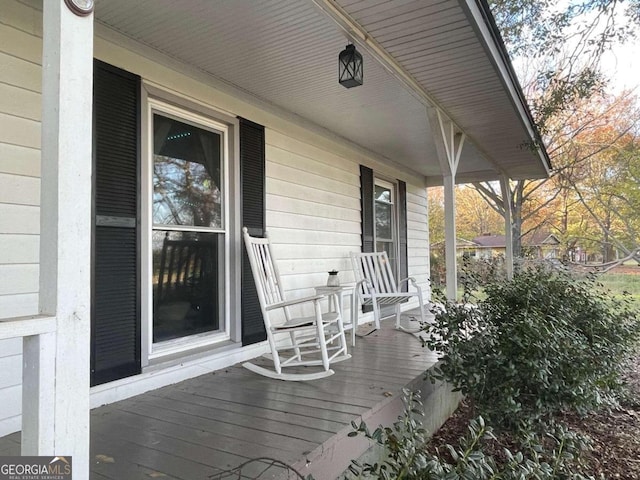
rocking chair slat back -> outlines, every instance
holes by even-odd
[[[260,239],[253,238],[250,247],[254,255],[249,255],[250,262],[254,270],[254,274],[259,284],[258,293],[261,304],[265,308],[270,305],[284,301],[284,296],[276,264],[273,262],[273,258],[268,238]]]
[[[371,284],[377,293],[397,293],[397,286],[392,272],[390,263],[386,252],[380,253],[365,253],[352,256],[353,269],[356,275],[356,282],[360,282],[367,279]],[[361,294],[369,293],[366,285],[361,284]]]

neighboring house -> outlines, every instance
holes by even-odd
[[[542,231],[533,231],[523,237],[522,242],[523,252],[526,257],[537,259],[559,259],[562,257],[561,242],[557,236],[548,232]]]
[[[475,241],[471,240],[467,240],[459,237],[456,241],[456,253],[460,256],[467,254],[474,256],[476,255],[476,251],[478,247],[478,245]]]
[[[266,350],[264,331],[240,236],[243,224],[258,236],[269,230],[288,295],[304,297],[326,282],[327,270],[338,269],[344,282],[351,281],[349,251],[388,250],[399,277],[412,276],[429,291],[429,244],[426,188],[454,178],[458,182],[498,179],[503,173],[515,179],[544,177],[549,169],[545,151],[534,154],[520,145],[538,140],[527,107],[484,1],[404,2],[306,0],[209,2],[132,2],[128,0],[97,0],[94,16],[75,17],[61,0],[46,0],[44,18],[39,0],[1,0],[0,17],[0,318],[13,320],[0,326],[0,436],[21,428],[22,342],[24,317],[40,314],[56,330],[56,426],[77,420],[79,432],[64,437],[84,448],[82,400],[90,394],[83,380],[90,375],[91,406],[107,403],[260,355]],[[337,54],[352,40],[364,54],[364,86],[347,89],[337,83]],[[93,183],[88,178],[93,161]]]
[[[561,244],[560,240],[553,234],[546,232],[536,231],[525,235],[522,240],[523,253],[526,257],[538,259],[560,258],[561,254],[560,248]],[[462,250],[466,252],[474,250],[473,255],[477,258],[490,258],[501,255],[504,256],[506,249],[505,236],[488,233],[472,238],[472,243],[476,246],[472,249],[469,245],[465,245],[458,247]]]

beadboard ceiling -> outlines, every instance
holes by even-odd
[[[458,174],[465,181],[497,177],[501,171],[514,178],[540,177],[546,174],[544,158],[520,146],[532,139],[525,120],[497,62],[464,0],[339,0],[330,3],[369,36],[420,88],[422,94],[399,79],[398,74],[362,41],[327,11],[327,1],[318,0],[96,0],[96,22],[219,79],[260,100],[308,121],[365,149],[426,177],[431,184],[438,184],[441,173],[424,93],[445,112],[468,137],[462,152]],[[337,83],[337,55],[352,38],[364,56],[364,86],[346,89]]]

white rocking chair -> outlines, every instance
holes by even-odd
[[[322,301],[328,299],[326,294],[286,301],[277,267],[274,261],[268,237],[258,238],[250,236],[246,227],[243,227],[243,236],[259,299],[271,354],[266,356],[273,361],[274,369],[269,369],[250,362],[243,363],[244,367],[254,372],[271,378],[295,381],[304,381],[322,378],[332,375],[334,371],[330,369],[330,364],[350,358],[347,348],[342,319],[339,311],[322,312]],[[306,304],[313,304],[314,316],[292,317],[289,307]],[[300,367],[303,366],[321,366],[322,370],[309,373],[283,373],[283,367]],[[285,321],[279,324],[272,323],[271,316],[278,311],[283,312]],[[283,356],[280,352],[288,350],[292,352],[290,356]],[[284,335],[288,338],[288,343],[277,337]],[[337,297],[332,304],[339,305]]]
[[[405,328],[400,324],[401,312],[401,303],[412,297],[417,297],[420,305],[420,316],[421,324],[425,324],[424,305],[422,291],[420,287],[413,278],[409,277],[396,283],[391,268],[387,253],[383,251],[378,253],[351,253],[352,266],[356,280],[356,288],[362,305],[373,306],[375,328],[380,330],[381,306],[388,305],[395,305],[396,313],[396,328],[411,333],[417,333],[421,328],[412,329]],[[401,285],[406,282],[416,289],[415,291],[401,292]]]

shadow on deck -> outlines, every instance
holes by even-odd
[[[243,477],[218,475],[256,457],[269,457],[290,465],[304,475],[312,474],[316,480],[337,478],[348,466],[351,459],[360,457],[370,446],[363,437],[348,437],[351,421],[362,417],[371,428],[394,422],[402,410],[402,388],[421,390],[426,412],[425,429],[434,430],[449,416],[457,404],[457,397],[442,385],[433,385],[423,379],[425,370],[434,364],[436,358],[412,335],[394,330],[390,320],[383,322],[383,328],[365,337],[358,338],[350,360],[332,366],[336,373],[331,377],[306,383],[271,380],[252,373],[238,365],[91,410],[91,480],[148,480],[153,478],[191,480],[217,478],[286,478],[283,469],[263,462],[253,462],[242,469]],[[0,439],[0,455],[19,455],[19,433]]]

